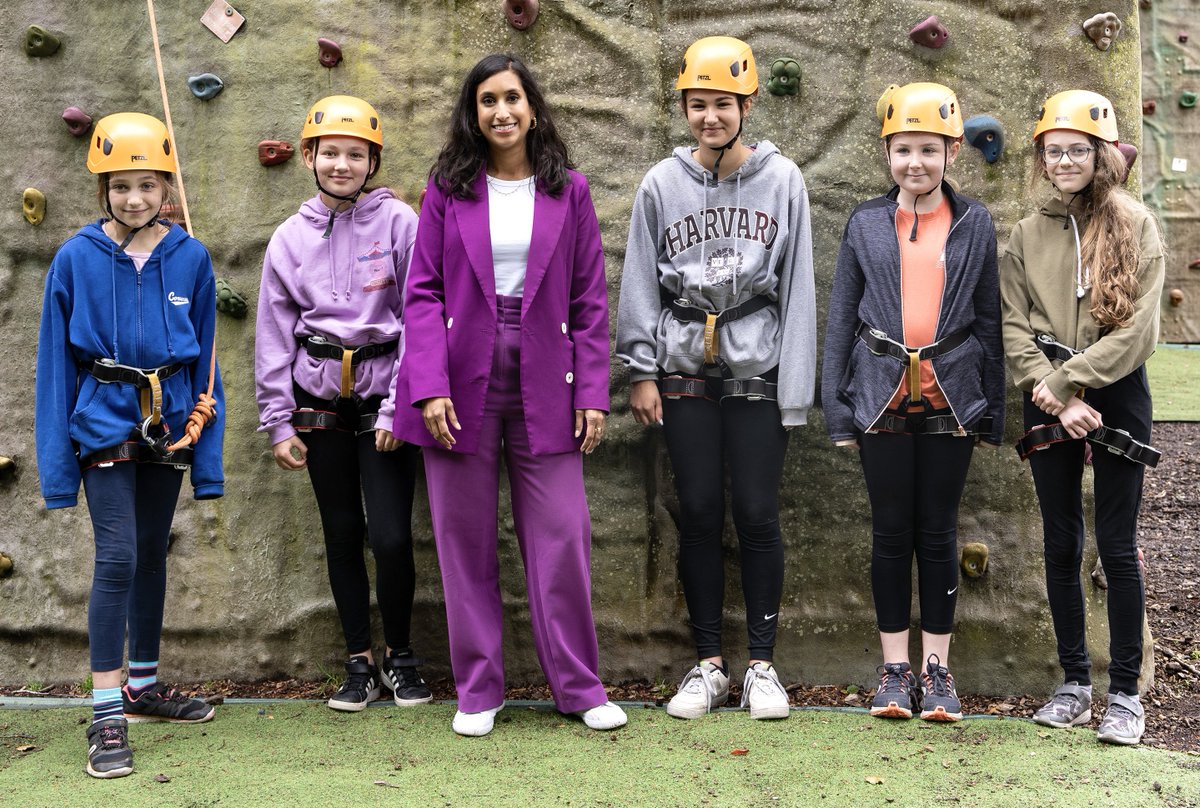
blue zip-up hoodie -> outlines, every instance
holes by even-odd
[[[906,365],[890,355],[876,356],[855,334],[863,322],[902,343],[903,339],[900,261],[896,222],[898,186],[887,194],[860,204],[851,215],[843,235],[829,307],[822,377],[822,401],[828,432],[834,441],[855,439],[878,419],[900,386]],[[972,336],[949,353],[932,359],[937,381],[959,423],[969,428],[984,416],[992,416],[992,428],[982,439],[998,446],[1003,440],[1005,405],[1004,356],[1000,325],[1000,304],[995,229],[990,214],[982,203],[956,193],[946,181],[941,186],[951,205],[952,222],[944,248],[945,281],[935,334],[938,340],[967,328]]]
[[[120,364],[148,369],[181,362],[185,368],[162,382],[163,418],[175,440],[182,438],[186,420],[201,392],[206,392],[215,325],[216,298],[213,265],[205,247],[176,224],[171,227],[140,271],[103,230],[101,219],[80,229],[56,252],[46,280],[37,359],[35,433],[41,491],[48,509],[76,506],[81,476],[79,457],[123,443],[142,420],[137,389],[125,383],[100,383],[87,371],[94,359],[109,358]],[[223,496],[222,448],[224,427],[224,393],[218,373],[213,389],[217,414],[196,443],[191,476],[196,500]]]

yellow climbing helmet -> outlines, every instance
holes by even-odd
[[[712,36],[697,40],[686,51],[675,86],[675,90],[702,89],[726,91],[745,96],[758,94],[758,80],[755,60],[750,46],[741,40],[726,36]]]
[[[308,111],[301,135],[302,140],[327,136],[350,136],[359,138],[374,144],[382,149],[383,143],[380,118],[374,107],[362,99],[352,96],[336,95],[319,99]]]
[[[1033,136],[1034,141],[1047,131],[1063,129],[1080,132],[1114,144],[1118,142],[1118,132],[1115,112],[1109,99],[1097,93],[1084,90],[1067,90],[1053,95],[1044,102]]]
[[[897,88],[887,99],[882,121],[881,137],[885,138],[901,132],[926,132],[957,139],[962,137],[964,132],[963,116],[955,92],[945,85],[927,82],[916,82]]]
[[[178,164],[166,126],[156,118],[143,113],[127,112],[108,115],[96,123],[91,137],[86,166],[92,174],[103,174],[117,171],[141,169],[178,173]]]

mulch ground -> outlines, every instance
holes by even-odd
[[[1155,641],[1156,685],[1142,696],[1147,706],[1147,728],[1144,745],[1200,755],[1200,710],[1192,711],[1200,699],[1200,460],[1200,423],[1155,423],[1152,443],[1165,453],[1158,468],[1147,472],[1140,523],[1140,543],[1145,553],[1148,618]],[[202,694],[197,687],[191,691],[217,704],[225,698],[326,698],[336,687],[331,683],[287,679],[244,682],[225,680],[204,683]],[[961,693],[965,713],[1029,718],[1048,694],[994,696]],[[788,686],[793,706],[866,706],[874,693],[834,686],[814,687]],[[609,686],[610,697],[616,700],[664,704],[674,687],[662,688],[646,682],[627,682]],[[0,686],[0,695],[85,696],[75,686],[52,687],[36,692]],[[549,701],[551,696],[545,684],[508,688],[507,699]],[[442,680],[429,683],[437,700],[455,699],[452,681]],[[736,681],[731,688],[731,703],[740,698]],[[1091,725],[1098,725],[1100,709]]]

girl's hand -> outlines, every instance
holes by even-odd
[[[1057,416],[1062,412],[1065,406],[1049,389],[1044,380],[1038,382],[1032,392],[1032,402],[1040,409],[1050,415]]]
[[[631,384],[630,403],[635,419],[640,425],[647,426],[661,423],[663,415],[661,398],[657,384],[654,380],[644,380]]]
[[[453,403],[449,397],[437,397],[424,400],[422,407],[422,415],[426,428],[439,444],[449,450],[456,442],[450,430],[450,426],[457,430],[461,430],[461,426],[456,416]]]
[[[306,468],[307,447],[297,434],[273,445],[272,452],[276,463],[282,470],[297,471]]]
[[[395,438],[392,432],[385,429],[375,429],[375,447],[378,452],[388,452],[393,451],[403,444],[403,441]]]
[[[1083,438],[1086,434],[1102,425],[1102,415],[1081,399],[1072,397],[1058,416],[1060,421],[1071,437],[1076,439]]]
[[[586,433],[580,450],[586,454],[591,454],[601,441],[605,427],[606,415],[605,411],[594,409],[576,409],[575,414],[575,428],[574,435],[577,439],[583,432],[586,422]]]

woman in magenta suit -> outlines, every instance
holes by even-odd
[[[405,308],[405,350],[397,381],[395,436],[428,447],[423,453],[435,537],[444,585],[452,662],[460,705],[452,726],[461,735],[486,736],[503,704],[502,607],[498,581],[497,534],[499,463],[502,455],[509,473],[514,521],[524,563],[535,646],[559,711],[580,716],[592,729],[614,729],[627,721],[623,711],[609,701],[598,676],[598,650],[590,603],[590,518],[583,485],[582,460],[601,442],[609,401],[609,342],[606,286],[600,233],[585,177],[574,171],[534,76],[516,56],[499,54],[485,57],[467,75],[452,115],[449,137],[430,174],[408,277]]]

